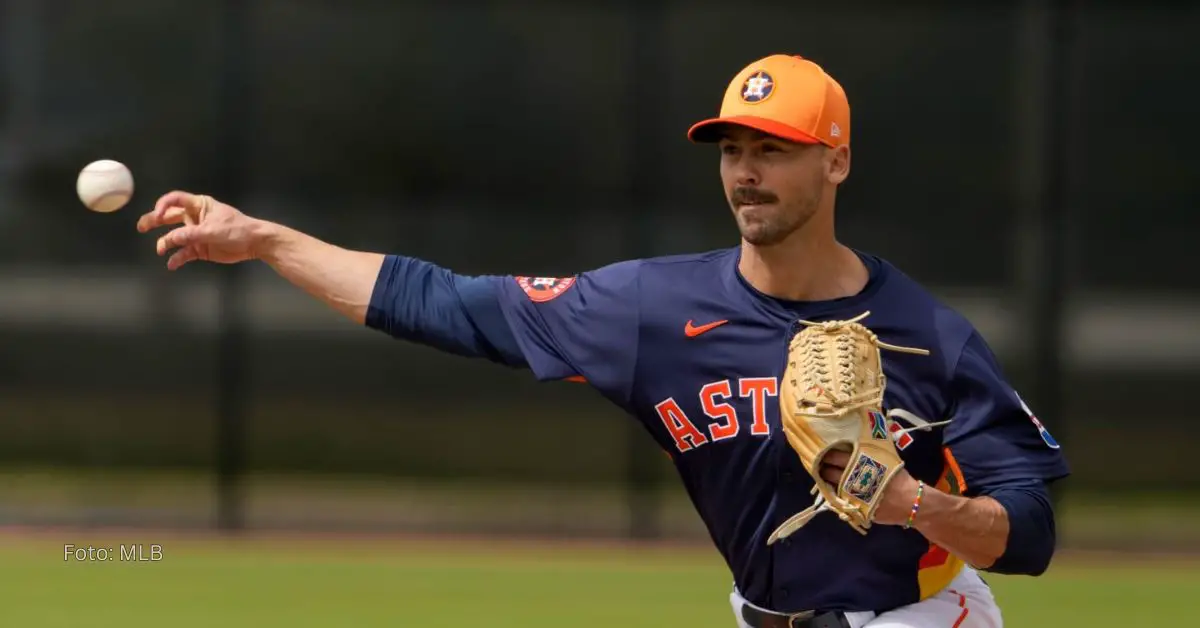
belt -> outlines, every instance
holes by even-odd
[[[818,613],[811,611],[789,614],[776,613],[757,609],[745,603],[741,610],[742,618],[750,628],[852,628],[844,613],[836,611]]]

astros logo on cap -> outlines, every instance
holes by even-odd
[[[773,92],[775,84],[771,75],[761,70],[759,70],[746,79],[743,85],[742,94],[742,101],[749,103],[753,103],[760,102],[768,98]]]

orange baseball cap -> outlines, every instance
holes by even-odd
[[[698,144],[719,141],[721,127],[730,124],[748,127],[795,142],[835,147],[849,143],[850,119],[849,105],[843,88],[817,64],[798,56],[778,54],[760,59],[745,67],[728,85],[718,117],[698,122],[688,130],[688,139]]]

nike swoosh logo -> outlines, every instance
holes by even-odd
[[[720,320],[698,326],[694,326],[694,321],[690,320],[685,324],[685,333],[687,337],[695,337],[707,332],[728,322],[727,320]]]

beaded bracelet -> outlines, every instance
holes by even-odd
[[[921,502],[923,494],[924,485],[924,481],[918,481],[917,493],[911,508],[910,514],[904,526],[904,529],[909,529],[913,524],[917,515]]]

